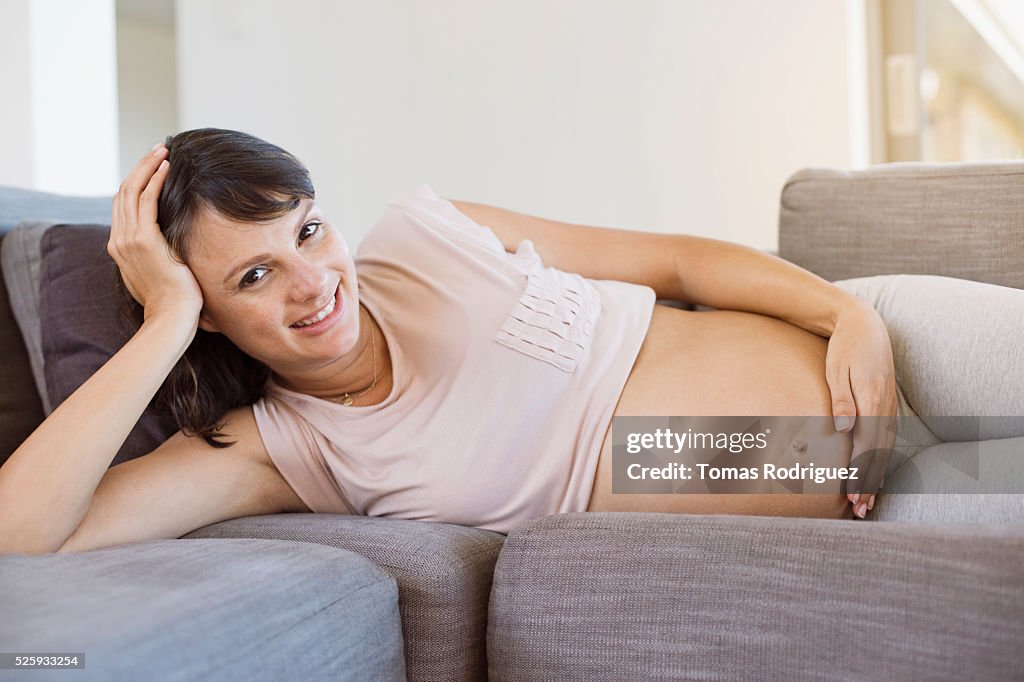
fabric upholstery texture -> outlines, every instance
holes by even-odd
[[[0,356],[4,359],[0,366],[0,467],[44,418],[43,407],[37,391],[27,348],[12,310],[4,277],[0,279]],[[7,236],[0,236],[0,253]]]
[[[6,233],[19,223],[26,220],[56,222],[97,223],[109,223],[112,212],[112,196],[82,197],[62,195],[8,186],[0,186],[0,234]]]
[[[46,390],[39,315],[39,283],[41,263],[40,254],[40,243],[43,235],[54,223],[46,221],[31,221],[21,223],[13,230],[5,235],[0,252],[6,286],[12,311],[23,339],[35,384],[45,414],[52,412],[53,407]]]
[[[884,493],[877,498],[872,514],[875,521],[942,523],[1024,524],[1024,495],[1020,492],[1024,486],[1024,437],[987,440],[978,442],[953,442],[936,444],[916,454],[886,478]]]
[[[789,178],[781,194],[779,256],[831,281],[891,273],[942,275],[1024,289],[1024,189],[1024,161],[1014,161],[929,164],[921,163],[895,163],[854,171],[817,168],[801,170]]]
[[[1020,646],[1024,639],[1024,594],[1020,567],[1024,549],[1024,524],[982,525],[907,524],[742,516],[687,516],[607,512],[554,515],[525,524],[510,532],[496,566],[488,620],[488,657],[490,680],[537,680],[816,679],[1021,679],[1024,675]]]
[[[40,366],[39,383],[25,376],[32,365],[23,341],[16,338],[20,328],[12,324],[9,300],[21,300],[26,292],[9,290],[9,286],[0,285],[0,293],[3,299],[0,304],[0,350],[3,354],[5,365],[0,371],[0,466],[42,420],[45,414],[41,400],[35,397],[33,387],[43,385]],[[111,216],[112,198],[108,196],[94,197],[73,197],[8,186],[0,186],[0,237],[19,224],[28,221],[32,223],[79,222],[108,222]]]
[[[107,226],[56,225],[45,231],[40,241],[39,305],[40,333],[47,393],[53,405],[57,406],[106,363],[131,336],[131,332],[120,318],[120,299],[116,291],[116,265],[106,251],[109,230]],[[111,463],[116,464],[149,453],[177,430],[173,420],[148,407]]]
[[[250,537],[293,540],[339,547],[366,557],[396,579],[399,591],[399,604],[405,637],[407,674],[410,681],[432,682],[486,680],[485,630],[492,571],[505,537],[501,534],[469,527],[414,521],[328,514],[271,514],[232,520],[197,529],[184,538],[227,538]]]
[[[0,560],[0,584],[4,585],[0,609],[0,641],[5,651],[85,653],[85,670],[34,670],[23,679],[114,681],[161,680],[251,680],[271,682],[282,680],[404,680],[404,660],[395,581],[372,563],[351,552],[309,543],[250,539],[221,540],[157,540],[86,552],[41,556],[9,555]]]

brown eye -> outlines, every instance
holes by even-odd
[[[310,238],[319,232],[322,224],[318,222],[312,222],[303,226],[299,234],[299,241],[300,243]]]
[[[240,281],[240,286],[243,287],[250,286],[263,279],[267,269],[262,267],[257,267],[247,272]],[[263,272],[264,274],[258,274]]]

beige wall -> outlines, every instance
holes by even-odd
[[[176,47],[173,24],[152,22],[119,15],[117,22],[117,36],[120,136],[120,176],[124,177],[153,145],[178,130],[177,106]]]
[[[847,51],[850,0],[649,0],[637,3],[614,0],[499,0],[365,1],[179,0],[176,6],[180,128],[213,126],[245,129],[289,149],[310,166],[323,205],[356,243],[389,200],[423,179],[443,196],[493,204],[557,219],[656,231],[683,231],[775,249],[779,191],[788,175],[805,166],[849,166],[854,163]]]

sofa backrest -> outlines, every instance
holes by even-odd
[[[885,274],[933,274],[1024,289],[1024,160],[960,163],[898,163],[878,165],[864,170],[804,169],[791,176],[782,190],[779,220],[779,256],[831,281]]]
[[[112,196],[86,197],[67,196],[7,186],[0,185],[0,235],[5,234],[20,222],[28,220],[57,222],[109,224],[112,210]]]

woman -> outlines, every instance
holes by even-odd
[[[743,246],[681,235],[649,234],[557,223],[473,203],[443,200],[424,185],[391,206],[360,246],[358,272],[345,240],[317,205],[307,171],[290,153],[234,130],[202,129],[180,133],[148,153],[128,175],[114,199],[109,246],[127,290],[144,312],[135,336],[41,425],[0,470],[0,537],[7,552],[77,551],[152,538],[172,538],[228,518],[291,511],[332,511],[446,521],[505,531],[529,517],[562,511],[631,510],[836,517],[867,514],[885,467],[884,454],[893,442],[892,430],[865,416],[891,417],[898,412],[893,358],[885,325],[869,303],[789,263]],[[614,495],[611,490],[611,417],[628,415],[822,415],[837,418],[828,432],[794,434],[793,441],[814,441],[819,464],[843,466],[864,455],[873,474],[848,494]],[[156,393],[182,429],[150,454],[108,469],[109,462]],[[696,312],[654,305],[655,298],[695,302],[718,310]]]

